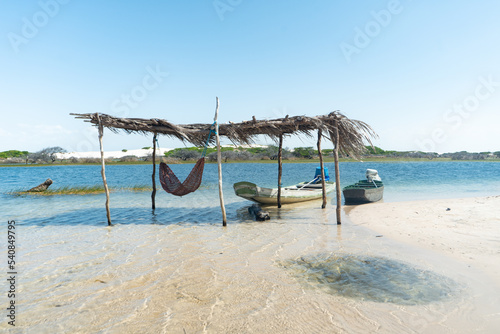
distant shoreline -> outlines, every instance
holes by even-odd
[[[0,152],[0,166],[8,166],[33,164],[38,165],[86,165],[101,164],[101,154],[107,164],[142,164],[151,162],[155,150],[151,147],[144,147],[140,149],[102,152],[98,151],[80,152],[67,152],[60,147],[50,147],[34,153],[15,150]],[[365,146],[365,150],[361,155],[359,160],[354,159],[352,155],[340,155],[340,161],[352,162],[357,161],[377,162],[444,161],[500,161],[500,151],[479,153],[462,151],[453,153],[443,153],[412,151],[396,151],[384,150],[375,146]],[[246,162],[253,163],[269,163],[277,160],[279,151],[277,146],[250,145],[242,146],[222,145],[221,150],[223,162],[238,163]],[[205,149],[197,147],[186,147],[184,148],[157,148],[156,160],[172,164],[194,163],[202,156],[207,157],[207,163],[214,163],[217,159],[217,148],[209,147]],[[296,147],[291,150],[287,148],[282,149],[282,160],[287,163],[300,163],[318,161],[320,153],[313,147]],[[333,149],[323,149],[322,153],[326,162],[332,162],[334,158]]]
[[[399,158],[372,157],[360,160],[342,158],[339,159],[340,162],[358,162],[363,163],[367,162],[388,163],[411,162],[451,162],[449,163],[458,162],[500,162],[500,159],[476,160],[453,160],[450,158],[437,158],[433,159],[421,158]],[[101,166],[100,162],[83,163],[83,162],[56,162],[52,163],[20,164],[0,164],[0,167],[35,167],[58,166],[81,166],[92,165]],[[151,165],[152,161],[112,161],[110,162],[106,162],[106,165]],[[277,160],[260,160],[233,160],[223,161],[222,164],[233,163],[277,163]],[[287,159],[282,161],[285,163],[319,163],[319,159]],[[164,161],[168,164],[192,164],[196,162],[196,160],[187,160],[185,161],[180,160],[176,161]],[[335,159],[331,158],[324,158],[324,163],[333,163]],[[206,164],[214,164],[218,162],[212,161],[207,160]],[[156,164],[158,164],[162,161],[157,161]]]

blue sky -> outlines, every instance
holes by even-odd
[[[281,117],[287,115],[321,115],[337,109],[349,117],[369,123],[380,136],[374,143],[384,149],[447,152],[463,150],[474,151],[500,151],[500,20],[500,2],[496,1],[375,1],[257,1],[240,0],[108,2],[65,0],[14,1],[0,0],[0,108],[2,115],[0,126],[0,151],[14,149],[36,151],[49,146],[61,146],[69,151],[98,150],[97,133],[89,124],[73,118],[69,113],[100,112],[122,117],[163,118],[175,123],[212,123],[216,95],[220,98],[220,122]],[[104,140],[105,150],[133,149],[151,145],[151,138],[139,135],[113,134],[106,130]],[[284,140],[287,147],[315,145],[315,140],[302,137],[291,137]],[[182,142],[160,136],[161,147],[182,147]],[[262,138],[261,144],[273,144],[269,139]]]

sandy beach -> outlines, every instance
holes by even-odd
[[[139,333],[481,333],[496,333],[500,325],[500,294],[498,254],[500,237],[497,215],[500,197],[415,202],[383,203],[347,208],[342,226],[336,224],[333,198],[327,210],[321,210],[315,201],[280,209],[269,207],[272,220],[262,223],[249,220],[222,228],[219,224],[119,225],[111,227],[76,225],[62,233],[59,225],[23,227],[23,283],[19,300],[22,310],[17,332]],[[207,210],[192,210],[190,214],[207,215]],[[235,213],[241,217],[247,217],[246,207]],[[156,213],[160,216],[172,213],[165,209]]]
[[[500,196],[456,199],[447,199],[407,202],[377,203],[347,208],[348,215],[354,223],[371,229],[385,237],[426,249],[451,257],[483,272],[500,285],[500,211]]]
[[[463,282],[473,291],[474,309],[483,315],[483,324],[470,322],[460,326],[449,328],[450,332],[466,333],[471,332],[496,333],[500,326],[500,196],[491,196],[477,198],[445,199],[407,202],[377,203],[345,208],[353,224],[370,229],[376,237],[390,239],[413,248],[418,252],[426,251],[427,258],[436,258],[437,267],[451,265],[450,269],[443,269],[443,273]]]

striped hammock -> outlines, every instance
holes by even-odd
[[[162,187],[165,191],[171,194],[178,196],[183,196],[192,192],[196,191],[199,187],[201,183],[203,174],[205,160],[204,156],[198,160],[190,173],[182,184],[168,165],[164,163],[160,163],[160,169],[159,176]]]

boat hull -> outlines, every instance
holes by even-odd
[[[346,204],[356,204],[376,202],[382,199],[383,197],[384,186],[380,183],[377,187],[373,186],[368,186],[365,184],[358,185],[360,183],[347,187],[343,189],[343,193]]]
[[[277,204],[277,200],[278,188],[268,188],[260,187],[253,183],[249,182],[238,182],[233,185],[234,190],[236,195],[245,199],[264,204]],[[298,184],[298,185],[287,187],[283,187],[281,190],[281,203],[284,204],[298,203],[322,198],[322,191],[321,184],[308,185]],[[335,182],[326,182],[326,192],[329,193],[335,189]]]

